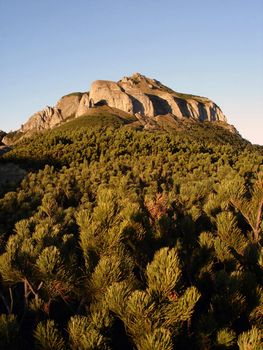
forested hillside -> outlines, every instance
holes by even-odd
[[[91,119],[79,118],[57,129],[25,139],[0,158],[0,165],[25,169],[17,181],[7,177],[0,187],[0,349],[125,349],[154,350],[191,349],[223,349],[262,350],[263,277],[262,218],[263,196],[263,147],[256,147],[216,125],[196,124],[181,132],[141,131],[124,126],[121,119],[112,119],[108,122],[91,123]]]

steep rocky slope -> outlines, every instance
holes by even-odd
[[[102,80],[93,81],[89,92],[81,93],[73,93],[62,97],[53,108],[49,106],[31,116],[27,122],[18,131],[20,136],[25,136],[30,135],[34,132],[50,129],[72,119],[86,114],[90,115],[93,109],[99,109],[105,106],[127,113],[135,118],[132,122],[134,127],[141,127],[145,129],[165,128],[170,127],[177,128],[181,121],[186,121],[193,122],[202,121],[217,122],[236,134],[236,130],[228,124],[226,118],[220,108],[208,98],[178,93],[165,86],[157,80],[148,78],[138,73],[134,73],[131,77],[125,77],[117,82]],[[10,139],[7,135],[3,141],[10,144]]]
[[[163,85],[155,79],[150,79],[137,73],[130,77],[126,77],[119,81],[118,83],[100,80],[93,82],[89,96],[91,107],[106,104],[112,107],[118,108],[132,114],[138,114],[152,118],[161,115],[171,114],[180,118],[193,118],[198,120],[219,121],[226,122],[226,119],[219,107],[207,98],[177,93]]]

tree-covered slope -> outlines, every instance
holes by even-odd
[[[131,129],[122,118],[102,115],[94,124],[94,118],[79,118],[49,132],[38,134],[15,145],[13,149],[0,158],[2,166],[12,163],[27,170],[23,180],[1,188],[0,215],[0,349],[138,349],[142,350],[197,349],[260,349],[262,344],[262,270],[263,266],[262,215],[263,196],[262,167],[263,153],[261,147],[256,147],[216,125],[203,123],[168,132],[160,131],[142,131]]]

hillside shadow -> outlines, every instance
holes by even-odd
[[[137,99],[133,96],[128,94],[127,94],[130,99],[131,99],[133,107],[133,114],[139,113],[143,115],[145,114],[145,110],[143,104]]]
[[[200,119],[202,121],[207,121],[205,120],[212,121],[216,121],[217,117],[216,107],[209,107],[209,116],[204,104],[202,103],[198,103],[199,120]]]
[[[210,107],[210,120],[212,121],[216,121],[217,117],[217,115],[216,108]]]
[[[94,103],[94,107],[108,106],[108,102],[104,99],[99,100],[98,102]]]
[[[189,117],[191,117],[191,113],[187,105],[187,104],[186,100],[175,97],[174,98],[174,99],[178,106],[182,115],[185,117],[191,118]]]
[[[202,103],[198,103],[198,110],[199,116],[199,120],[203,121],[208,120],[208,116],[207,111],[205,108],[204,104]]]
[[[45,168],[46,165],[52,166],[56,169],[60,169],[63,165],[67,165],[63,162],[48,156],[42,158],[24,157],[13,155],[6,155],[4,159],[1,155],[0,158],[0,199],[7,193],[11,191],[15,191],[20,185],[23,180],[28,174],[30,172],[36,172]]]
[[[27,171],[16,164],[8,162],[9,163],[2,163],[0,159],[0,198],[4,196],[7,192],[14,191],[21,182],[25,177],[27,175]]]
[[[0,157],[11,150],[12,149],[8,146],[6,146],[0,143]]]
[[[154,108],[155,114],[156,115],[163,115],[167,114],[172,113],[172,109],[168,102],[160,97],[156,95],[146,94],[146,96],[148,96],[152,103]]]

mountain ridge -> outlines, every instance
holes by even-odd
[[[227,122],[227,119],[218,105],[206,97],[204,97],[177,92],[164,85],[158,80],[149,78],[139,73],[136,73],[129,77],[124,77],[117,82],[105,80],[95,80],[91,85],[90,91],[84,92],[75,92],[62,96],[58,101],[54,107],[48,106],[34,114],[10,137],[10,134],[3,137],[2,143],[9,145],[15,142],[19,139],[29,136],[36,132],[52,129],[71,120],[84,115],[91,115],[94,109],[101,109],[104,105],[109,108],[113,108],[115,112],[128,114],[134,118],[132,126],[144,129],[167,129],[168,125],[175,129],[180,127],[180,121],[185,122],[202,122],[207,121],[216,123],[233,133],[238,134],[237,130]]]

